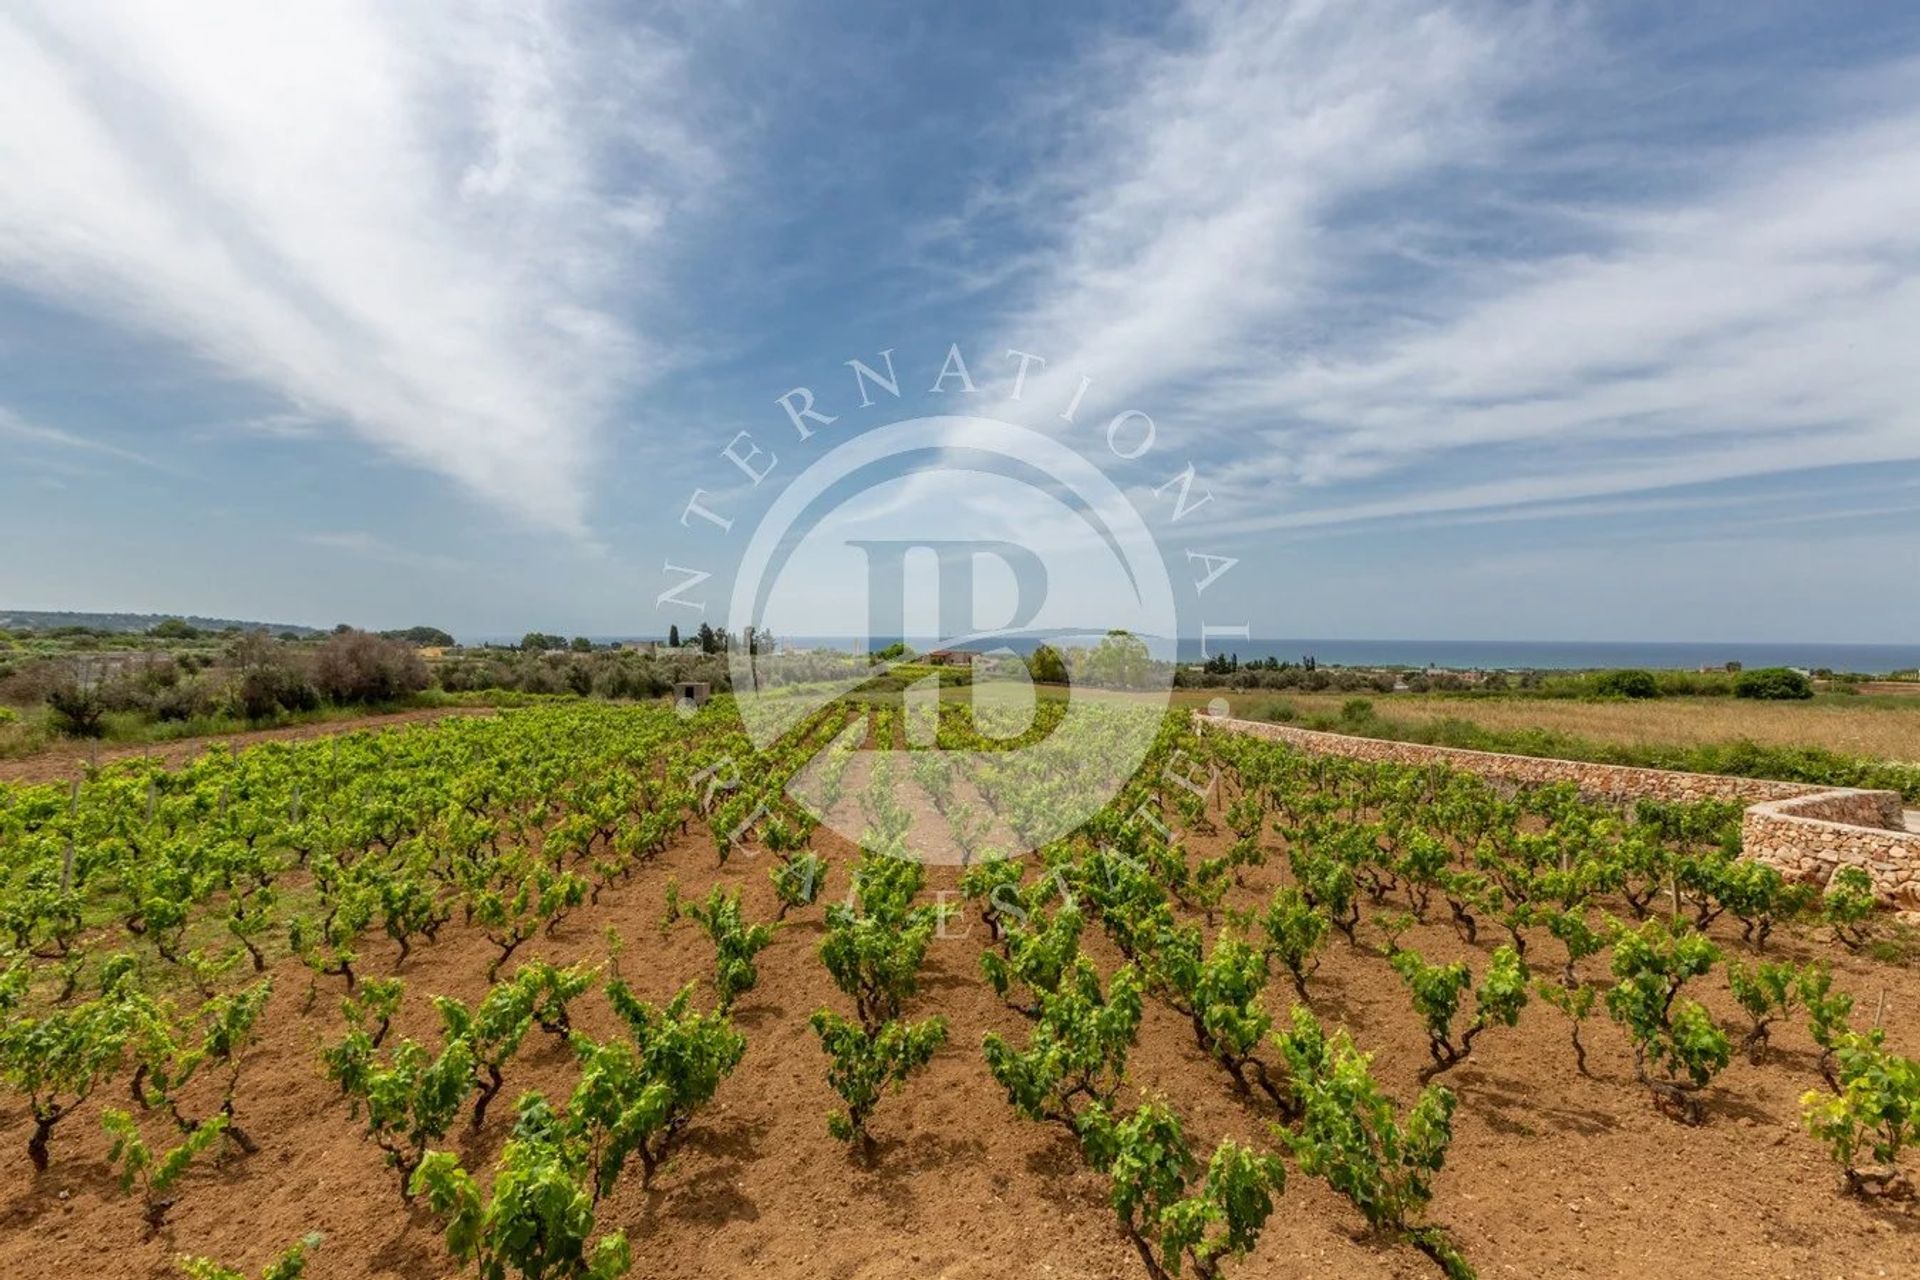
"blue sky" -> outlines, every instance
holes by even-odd
[[[0,607],[146,610],[501,633],[645,634],[699,618],[658,603],[664,561],[709,568],[719,588],[738,545],[683,511],[696,486],[744,526],[808,459],[775,397],[807,384],[849,432],[914,414],[966,411],[1045,427],[1095,459],[1146,513],[1165,519],[1163,484],[1190,460],[1208,493],[1167,544],[1240,560],[1181,616],[1258,635],[1911,641],[1920,619],[1920,11],[1898,4],[717,5],[511,4],[108,4],[5,2],[0,25]],[[861,412],[845,362],[892,350],[902,398]],[[1155,447],[1135,462],[1114,457],[1096,425],[1129,408],[1153,415]],[[742,431],[783,464],[754,487],[719,452]],[[966,403],[925,393],[955,343],[981,387]],[[1020,405],[1007,402],[1012,348],[1044,356]],[[1084,376],[1091,380],[1079,422],[1054,414]]]

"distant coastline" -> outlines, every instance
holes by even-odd
[[[1452,640],[1256,638],[1209,640],[1206,653],[1233,653],[1243,662],[1272,659],[1297,663],[1308,655],[1324,666],[1442,668],[1456,670],[1574,670],[1639,668],[1657,670],[1697,670],[1737,662],[1747,668],[1778,666],[1877,675],[1920,668],[1920,644],[1854,644],[1823,642],[1751,642]],[[850,649],[857,643],[851,637],[779,636],[783,642],[808,647]],[[1185,636],[1177,644],[1181,662],[1202,661],[1200,640]],[[519,636],[461,637],[469,643],[517,643]],[[1166,642],[1148,641],[1157,658],[1169,657]],[[1038,641],[1014,642],[1011,647],[1025,652]],[[635,638],[594,636],[595,641]]]
[[[1737,662],[1748,668],[1781,666],[1883,675],[1920,666],[1920,642],[1906,645],[1746,642],[1629,642],[1301,639],[1256,639],[1209,643],[1209,652],[1225,650],[1245,660],[1272,658],[1297,662],[1304,654],[1328,665],[1507,670],[1567,670],[1637,668],[1660,670],[1694,670]],[[1181,661],[1200,661],[1199,641],[1181,639]]]
[[[235,629],[246,631],[265,631],[275,634],[290,633],[301,636],[314,636],[324,634],[322,629],[306,625],[210,617],[200,615],[106,611],[29,610],[0,610],[0,630],[46,631],[66,627],[78,627],[101,632],[140,635],[163,621],[180,621],[201,631],[218,632]]]

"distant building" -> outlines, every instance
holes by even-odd
[[[683,681],[675,684],[674,698],[676,705],[689,705],[696,708],[706,705],[710,698],[710,683]]]
[[[927,652],[924,660],[929,664],[939,666],[972,666],[976,655],[971,651],[943,649]]]

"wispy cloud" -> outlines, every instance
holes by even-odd
[[[1433,171],[1493,154],[1500,125],[1494,108],[1524,70],[1546,67],[1554,55],[1543,28],[1526,10],[1500,12],[1399,0],[1346,4],[1270,4],[1192,0],[1167,42],[1112,44],[1073,83],[1098,87],[1047,100],[1058,155],[1033,184],[1026,212],[1047,252],[1028,303],[1003,320],[1002,335],[1048,356],[1055,380],[1093,376],[1108,403],[1177,380],[1246,368],[1247,360],[1285,347],[1324,284],[1356,246],[1337,230],[1345,205]]]
[[[1271,483],[1333,484],[1409,473],[1448,456],[1499,459],[1499,478],[1416,488],[1366,503],[1278,514],[1255,527],[1628,492],[1814,467],[1920,457],[1920,370],[1907,339],[1920,322],[1920,103],[1911,111],[1825,133],[1755,144],[1741,175],[1687,203],[1618,209],[1605,243],[1581,254],[1523,263],[1481,264],[1483,281],[1460,310],[1380,344],[1246,376],[1209,397],[1215,413],[1284,417],[1250,459],[1252,473]]]
[[[385,451],[452,477],[537,526],[579,533],[597,426],[619,393],[654,373],[663,357],[659,337],[634,311],[671,243],[671,225],[717,171],[715,156],[684,123],[690,94],[675,47],[629,18],[616,30],[596,26],[585,8],[504,3],[400,5],[349,2],[294,7],[221,0],[193,10],[154,1],[112,5],[28,3],[0,16],[0,72],[8,107],[0,116],[0,277],[85,313],[183,343],[219,372],[278,394],[287,407],[272,420],[338,422]]]
[[[311,414],[289,411],[254,416],[231,425],[230,430],[243,434],[271,439],[290,440],[310,439],[323,433],[326,426],[324,420]]]
[[[295,535],[293,540],[309,547],[366,558],[404,567],[440,572],[471,570],[473,565],[457,558],[397,545],[370,532],[362,530],[311,531]]]
[[[59,450],[108,457],[153,469],[165,469],[153,460],[139,453],[114,444],[27,420],[4,406],[0,406],[0,440],[10,440],[23,445],[48,447]]]
[[[1212,454],[1217,497],[1198,519],[1242,534],[1572,501],[1836,465],[1920,458],[1920,365],[1909,348],[1920,323],[1920,98],[1912,64],[1853,67],[1824,94],[1801,83],[1791,107],[1733,130],[1686,118],[1687,101],[1605,133],[1586,117],[1597,101],[1636,102],[1667,70],[1621,57],[1579,6],[1492,9],[1469,0],[1247,5],[1191,0],[1182,45],[1115,44],[1089,69],[1113,71],[1111,98],[1072,92],[1056,155],[1023,213],[1045,251],[1028,301],[997,328],[1054,359],[1057,400],[1085,373],[1110,411],[1142,399],[1193,451]],[[1746,92],[1738,78],[1720,77],[1715,95]]]

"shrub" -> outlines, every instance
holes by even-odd
[[[137,1182],[141,1187],[145,1219],[151,1229],[158,1230],[164,1223],[166,1213],[176,1200],[170,1193],[196,1157],[219,1141],[227,1128],[226,1116],[218,1115],[188,1131],[180,1145],[157,1153],[147,1146],[133,1117],[125,1111],[110,1108],[102,1114],[102,1126],[113,1140],[108,1155],[109,1165],[120,1165],[119,1185],[123,1194],[131,1191]]]
[[[131,713],[141,716],[150,712],[156,693],[165,686],[149,679],[146,673],[124,672],[102,682],[97,687],[98,700],[107,713]]]
[[[1239,1092],[1248,1093],[1257,1086],[1284,1115],[1291,1113],[1292,1099],[1257,1052],[1271,1025],[1271,1018],[1261,1006],[1259,998],[1268,978],[1267,952],[1231,936],[1220,936],[1210,954],[1200,959],[1198,934],[1193,935],[1188,959],[1179,958],[1184,946],[1163,946],[1162,954],[1175,956],[1175,962],[1162,971],[1156,963],[1154,975],[1170,989],[1174,1004],[1188,1014],[1198,1043],[1229,1071]]]
[[[1147,1102],[1125,1118],[1115,1118],[1104,1105],[1089,1106],[1079,1125],[1083,1151],[1090,1165],[1111,1177],[1111,1204],[1152,1275],[1177,1276],[1188,1259],[1199,1277],[1218,1277],[1220,1258],[1243,1256],[1253,1248],[1273,1208],[1273,1196],[1284,1188],[1285,1168],[1278,1156],[1262,1155],[1229,1139],[1217,1147],[1201,1179],[1199,1163],[1188,1144],[1178,1115],[1163,1104]]]
[[[1015,1009],[1034,1017],[1040,1013],[1042,996],[1056,991],[1079,955],[1079,939],[1085,920],[1077,907],[1064,905],[1050,913],[1035,911],[1023,920],[1009,918],[1003,926],[1005,955],[988,949],[980,957],[981,971],[998,996]],[[1023,1005],[1014,991],[1016,982],[1030,992],[1030,1003]]]
[[[989,858],[973,863],[962,873],[959,886],[963,897],[979,904],[983,922],[987,925],[991,939],[997,942],[1002,939],[1010,916],[1016,923],[1026,912],[1021,903],[1020,888],[1025,869],[1018,859]]]
[[[383,1042],[399,1009],[404,996],[405,986],[399,977],[384,979],[369,979],[359,984],[357,992],[342,999],[341,1007],[344,1019],[351,1029],[366,1031],[369,1023],[374,1024],[367,1034],[367,1047],[377,1049]]]
[[[1758,950],[1763,949],[1777,921],[1798,916],[1807,909],[1817,896],[1813,886],[1797,883],[1789,884],[1777,869],[1760,862],[1736,857],[1722,861],[1715,866],[1710,888],[1716,903],[1721,909],[1729,911],[1743,923],[1742,939]]]
[[[1495,950],[1485,978],[1474,991],[1475,1013],[1455,1042],[1453,1025],[1465,993],[1472,983],[1471,972],[1463,962],[1431,966],[1414,950],[1398,950],[1389,962],[1409,988],[1414,1009],[1421,1016],[1429,1036],[1430,1065],[1422,1070],[1423,1083],[1469,1057],[1476,1037],[1490,1025],[1514,1026],[1528,999],[1530,974],[1516,949],[1503,945]]]
[[[691,1012],[692,984],[684,988],[663,1008],[640,1001],[617,978],[606,987],[609,1000],[631,1034],[633,1047],[614,1041],[601,1044],[576,1034],[573,1045],[581,1061],[581,1078],[569,1106],[569,1123],[579,1130],[593,1155],[593,1167],[600,1194],[611,1188],[627,1158],[637,1154],[643,1166],[643,1183],[650,1181],[699,1108],[708,1102],[745,1053],[745,1039],[723,1014]]]
[[[246,720],[269,719],[283,710],[293,712],[316,710],[320,701],[319,694],[305,676],[288,665],[273,663],[254,666],[244,671],[235,685],[233,694],[234,710]]]
[[[349,630],[331,635],[320,648],[314,661],[314,684],[322,695],[337,704],[368,704],[394,701],[424,690],[431,681],[427,667],[415,651],[404,643],[385,639],[360,631]]]
[[[1659,698],[1661,690],[1655,676],[1651,672],[1637,669],[1602,671],[1592,678],[1591,685],[1593,692],[1601,696],[1635,699]]]
[[[357,944],[360,933],[372,923],[378,903],[378,891],[365,874],[357,876],[322,855],[315,855],[309,865],[316,869],[316,880],[323,874],[337,878],[325,889],[324,907],[318,919],[304,913],[294,916],[288,923],[289,950],[316,975],[341,976],[350,994],[358,981],[352,966],[358,962]]]
[[[212,714],[215,707],[214,695],[200,679],[182,681],[155,693],[151,702],[150,713],[156,721],[181,723]]]
[[[524,991],[531,1015],[544,1032],[568,1040],[572,1033],[569,1005],[593,983],[594,973],[582,962],[563,969],[537,959],[520,966],[512,980],[512,985]]]
[[[1258,920],[1267,937],[1267,952],[1284,965],[1302,1002],[1309,1002],[1306,980],[1318,966],[1318,954],[1330,925],[1328,917],[1310,904],[1297,888],[1285,886],[1276,891],[1270,904]]]
[[[1827,1144],[1834,1160],[1841,1166],[1849,1190],[1857,1194],[1896,1187],[1905,1181],[1898,1164],[1902,1150],[1913,1141],[1920,1118],[1920,1063],[1885,1050],[1882,1032],[1877,1028],[1868,1034],[1846,1032],[1835,1051],[1839,1066],[1837,1095],[1808,1092],[1802,1099],[1805,1122],[1811,1134]],[[1861,1169],[1862,1154],[1870,1154],[1878,1168]]]
[[[1291,868],[1305,900],[1310,907],[1323,914],[1332,925],[1340,930],[1350,944],[1357,945],[1355,930],[1360,918],[1357,883],[1353,870],[1345,861],[1312,848],[1295,845],[1288,850]]]
[[[501,952],[487,971],[487,982],[496,981],[499,970],[518,948],[544,928],[549,934],[572,910],[586,901],[589,885],[573,871],[556,872],[545,860],[534,857],[528,850],[508,850],[498,857],[483,857],[465,869],[465,895],[472,921]]]
[[[1851,1031],[1849,1020],[1853,1005],[1852,994],[1833,990],[1831,971],[1823,965],[1808,965],[1803,968],[1796,983],[1798,997],[1808,1014],[1810,1036],[1821,1050],[1819,1065],[1822,1073],[1832,1087],[1839,1089],[1839,1079],[1833,1068],[1834,1055],[1842,1041]]]
[[[1733,675],[1737,673],[1738,664],[1731,664],[1733,671],[1696,672],[1692,671],[1662,670],[1655,674],[1661,696],[1712,697],[1725,697],[1732,693]]]
[[[476,1095],[470,1123],[471,1130],[478,1131],[484,1123],[485,1110],[504,1085],[503,1066],[516,1052],[530,1025],[536,990],[533,986],[512,982],[493,985],[473,1009],[453,997],[437,996],[432,1000],[441,1017],[447,1042],[462,1041],[467,1047],[473,1070],[472,1088]]]
[[[1038,992],[1039,1012],[1024,1053],[996,1034],[988,1033],[982,1048],[991,1073],[1019,1114],[1031,1119],[1055,1121],[1077,1132],[1080,1106],[1109,1103],[1124,1080],[1126,1063],[1143,1013],[1142,990],[1137,971],[1129,964],[1119,968],[1103,993],[1097,972],[1085,959],[1078,959],[1052,992]]]
[[[871,1158],[874,1146],[865,1124],[885,1085],[901,1086],[910,1075],[924,1067],[947,1036],[946,1021],[936,1016],[910,1025],[901,1017],[903,1003],[918,989],[920,965],[945,909],[910,905],[925,877],[924,867],[918,862],[869,852],[854,871],[854,895],[858,905],[836,904],[827,911],[828,934],[819,953],[836,986],[856,1003],[856,1019],[850,1020],[824,1007],[813,1014],[811,1024],[829,1058],[828,1079],[847,1107],[829,1116],[829,1131],[843,1141],[858,1142],[862,1157]]]
[[[861,1022],[870,1028],[899,1017],[903,1003],[918,990],[920,967],[941,918],[940,908],[908,905],[926,874],[920,863],[870,854],[855,871],[855,887],[860,910],[839,902],[827,910],[828,933],[820,948],[820,956],[837,986],[854,1001]]]
[[[947,1038],[946,1018],[937,1015],[912,1024],[902,1019],[888,1020],[871,1029],[824,1008],[815,1011],[809,1022],[829,1057],[828,1082],[845,1104],[845,1110],[828,1116],[829,1133],[844,1142],[858,1142],[862,1155],[871,1159],[874,1145],[866,1123],[888,1084],[899,1090],[910,1076],[925,1067]]]
[[[784,919],[790,910],[808,907],[818,898],[824,887],[827,871],[825,861],[811,851],[789,858],[783,858],[770,871],[770,876],[780,903],[776,921]]]
[[[1536,983],[1536,992],[1544,1002],[1561,1011],[1569,1019],[1571,1043],[1575,1054],[1577,1071],[1583,1075],[1588,1075],[1585,1047],[1580,1036],[1581,1025],[1591,1013],[1598,993],[1596,987],[1577,981],[1570,985],[1562,981],[1542,979]]]
[[[555,695],[565,692],[568,686],[563,674],[563,665],[558,663],[543,663],[523,664],[520,670],[519,686],[522,691],[534,694]]]
[[[1276,1129],[1307,1175],[1320,1177],[1347,1198],[1374,1229],[1389,1231],[1428,1254],[1455,1280],[1471,1280],[1474,1272],[1442,1229],[1418,1222],[1431,1198],[1433,1176],[1441,1170],[1451,1138],[1455,1096],[1441,1085],[1427,1086],[1404,1119],[1370,1074],[1370,1057],[1356,1049],[1344,1030],[1328,1037],[1310,1011],[1294,1006],[1291,1029],[1275,1037],[1287,1063],[1303,1116],[1297,1130]]]
[[[385,638],[403,641],[413,646],[454,647],[457,642],[453,636],[441,629],[422,625],[400,630],[385,631],[380,634]]]
[[[317,1231],[307,1235],[284,1251],[260,1273],[260,1280],[301,1280],[305,1273],[306,1253],[320,1244],[323,1238]],[[192,1280],[246,1280],[245,1274],[239,1270],[226,1267],[210,1258],[182,1256],[176,1265]]]
[[[1871,877],[1864,869],[1853,866],[1845,866],[1838,869],[1831,878],[1822,899],[1822,919],[1832,930],[1835,939],[1853,951],[1865,944],[1869,935],[1868,924],[1874,914],[1876,902]]]
[[[474,660],[456,660],[445,662],[438,666],[435,675],[439,687],[446,692],[469,692],[504,686],[499,676],[499,671],[494,665]]]
[[[581,1185],[578,1157],[545,1099],[535,1092],[521,1098],[514,1135],[502,1152],[489,1197],[483,1201],[478,1185],[451,1153],[433,1152],[423,1160],[409,1187],[412,1194],[425,1193],[433,1210],[449,1219],[446,1233],[449,1249],[460,1263],[473,1263],[484,1280],[502,1280],[510,1271],[532,1280],[618,1280],[632,1265],[626,1235],[619,1230],[590,1243],[596,1224],[593,1199]]]
[[[266,719],[282,711],[311,711],[320,704],[319,693],[309,680],[302,660],[286,645],[262,633],[248,633],[233,640],[226,648],[226,662],[238,675],[228,694],[233,713],[250,720]]]
[[[55,682],[47,691],[46,700],[55,729],[66,736],[91,738],[102,736],[104,716],[109,708],[97,686],[68,677]]]
[[[741,894],[737,890],[730,894],[717,885],[703,904],[695,904],[687,908],[685,914],[700,924],[715,947],[715,985],[720,1013],[728,1012],[736,999],[757,985],[758,973],[754,957],[774,939],[774,926],[764,923],[746,925],[741,908]]]
[[[1026,661],[1030,677],[1035,683],[1066,684],[1069,678],[1066,663],[1059,651],[1050,646],[1043,644],[1036,648]]]
[[[114,1075],[123,1060],[131,1031],[125,997],[116,991],[81,1005],[51,1010],[44,1017],[12,1017],[0,1029],[0,1079],[26,1097],[35,1125],[27,1145],[36,1172],[45,1172],[49,1162],[48,1146],[55,1126],[81,1105],[101,1083]]]
[[[1804,971],[1789,964],[1763,961],[1752,968],[1736,963],[1729,963],[1727,973],[1730,990],[1750,1021],[1750,1028],[1742,1042],[1750,1061],[1757,1064],[1770,1038],[1771,1024],[1790,1015],[1800,1002],[1801,993],[1815,972],[1810,968]]]
[[[1617,927],[1611,968],[1617,984],[1605,994],[1608,1014],[1626,1030],[1634,1045],[1636,1077],[1652,1092],[1657,1102],[1690,1123],[1698,1123],[1703,1112],[1693,1092],[1703,1088],[1730,1060],[1730,1040],[1698,1001],[1677,999],[1686,981],[1708,973],[1719,956],[1718,949],[1704,936],[1686,929],[1671,930],[1658,919],[1647,921],[1638,931]],[[1662,1068],[1664,1078],[1649,1074],[1649,1064]]]
[[[1737,676],[1734,683],[1734,695],[1741,698],[1769,700],[1804,700],[1813,697],[1812,682],[1808,677],[1793,669],[1776,667],[1744,671]]]
[[[388,1165],[396,1171],[402,1197],[410,1204],[417,1191],[413,1178],[431,1143],[445,1136],[474,1086],[475,1062],[473,1051],[463,1039],[451,1039],[437,1056],[413,1040],[403,1040],[384,1064],[377,1056],[370,1035],[356,1026],[342,1043],[326,1050],[324,1057],[328,1073],[350,1100],[350,1115],[365,1113],[367,1133],[384,1152]]]
[[[176,1124],[184,1131],[195,1132],[217,1121],[226,1139],[249,1155],[259,1148],[234,1120],[234,1099],[249,1050],[259,1041],[259,1022],[274,988],[271,976],[248,987],[215,995],[203,1004],[198,1015],[198,1043],[188,1044],[177,1039],[164,1014],[151,1005],[144,1007],[129,998],[128,1014],[139,1019],[142,1029],[136,1039],[137,1063],[130,1091],[145,1108],[163,1104]],[[207,1120],[195,1121],[181,1113],[176,1095],[195,1075],[220,1073],[222,1088],[218,1111]]]

